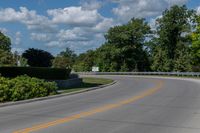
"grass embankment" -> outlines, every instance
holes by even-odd
[[[110,79],[100,78],[86,77],[83,78],[83,83],[81,85],[74,87],[67,88],[61,89],[64,91],[61,93],[67,93],[81,90],[92,87],[96,87],[102,85],[108,84],[113,82],[114,81]]]

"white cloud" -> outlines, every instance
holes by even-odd
[[[36,11],[32,10],[29,10],[25,7],[20,7],[19,9],[21,10],[17,11],[15,9],[11,8],[0,9],[0,22],[18,22],[22,23],[26,25],[28,29],[37,30],[47,31],[49,32],[54,30],[56,26],[52,24],[50,20],[46,17],[41,15],[38,15]]]
[[[45,46],[50,47],[57,47],[61,48],[70,46],[71,47],[76,47],[76,49],[80,49],[91,46],[92,48],[102,44],[104,40],[104,33],[112,26],[116,25],[115,21],[111,18],[107,18],[101,15],[98,10],[102,5],[104,3],[94,0],[85,0],[81,4],[81,6],[74,7],[70,7],[55,9],[47,10],[47,16],[42,15],[38,14],[35,10],[29,10],[25,7],[21,7],[17,10],[10,8],[0,9],[0,22],[16,22],[25,24],[30,33],[30,40],[37,41],[41,43],[45,43]],[[17,33],[12,36],[14,44],[21,44],[21,33]]]
[[[99,16],[98,20],[93,21],[93,24],[88,23],[88,19],[80,22],[80,24],[78,24],[79,22],[76,20],[75,24],[68,26],[68,28],[66,29],[61,29],[55,36],[54,40],[53,40],[46,44],[46,46],[51,47],[62,47],[71,46],[69,47],[79,46],[76,48],[78,48],[82,49],[84,44],[93,44],[93,46],[100,45],[103,43],[104,39],[104,33],[111,27],[115,25],[116,25],[114,20],[112,18],[108,18],[104,17],[97,13],[95,13],[96,15],[94,16]],[[69,19],[68,17],[64,20],[68,23],[69,23],[68,20]],[[76,8],[81,9],[82,12],[83,10],[83,15],[85,11],[78,7]],[[68,7],[67,9],[71,8],[72,7]],[[55,22],[55,21],[53,18],[52,20]],[[87,12],[90,12],[88,9]],[[59,10],[55,9],[57,10],[56,12]],[[73,14],[72,12],[71,16]],[[57,18],[59,16],[58,14]],[[72,21],[74,20],[69,20]]]
[[[118,7],[114,8],[113,9],[113,13],[117,16],[120,21],[125,22],[129,21],[132,17],[141,17],[139,18],[148,17],[154,17],[160,14],[164,10],[175,4],[181,5],[186,3],[189,0],[114,0],[112,1],[118,3]]]
[[[52,34],[44,33],[31,33],[31,39],[37,41],[46,42],[50,41],[53,37],[52,38]]]
[[[63,45],[63,43],[61,43],[58,41],[51,41],[47,43],[46,46],[49,47],[62,47]]]
[[[21,42],[21,32],[19,31],[15,33],[15,39],[14,44],[19,45]]]
[[[24,50],[23,48],[12,47],[11,51],[12,53],[17,52],[20,54],[21,54],[25,51]]]
[[[98,44],[102,44],[104,40],[91,40],[89,41],[69,41],[65,42],[59,41],[52,41],[46,44],[47,47],[50,48],[64,48],[69,47],[69,48],[74,50],[78,53],[82,53],[88,50],[89,49],[95,49],[100,45]]]
[[[1,33],[5,34],[9,31],[5,28],[1,28],[0,26],[0,32],[3,32]]]
[[[18,12],[17,12],[12,8],[1,9],[0,12],[0,21],[2,22],[17,21],[21,20],[25,18],[26,18],[26,16],[24,12],[23,14],[24,10],[24,7],[20,7],[20,10],[22,11]]]
[[[63,30],[65,29],[59,30],[61,31],[57,34],[57,38],[58,37],[60,41],[73,41],[77,42],[75,41],[87,42],[91,40],[100,39],[97,37],[102,36],[103,36],[106,31],[111,27],[115,25],[114,20],[110,18],[102,18],[104,19],[95,25],[96,26],[90,27],[75,27],[71,29]]]
[[[62,23],[67,24],[73,26],[91,26],[95,25],[98,21],[100,21],[102,17],[95,8],[95,10],[88,10],[84,9],[81,7],[67,7],[63,9],[55,9],[49,10],[47,11],[48,15],[52,16],[52,21],[55,23]]]
[[[69,47],[77,51],[75,52],[81,53],[86,51],[89,49],[94,49],[100,45],[104,42],[104,32],[100,32],[91,28],[85,27],[74,27],[76,28],[65,30],[59,30],[61,31],[57,34],[55,39],[47,43],[46,44],[47,47],[52,47],[50,48],[57,47],[62,48]]]
[[[81,1],[81,5],[83,9],[88,10],[100,9],[102,7],[103,3],[102,1],[92,0],[83,0],[85,1]]]
[[[197,14],[200,15],[200,5],[197,9]]]
[[[109,28],[115,26],[113,25],[117,25],[116,24],[112,18],[105,18],[95,26],[92,28],[94,31],[101,32],[105,33]]]
[[[80,28],[73,28],[75,29],[67,30],[60,30],[60,31],[57,36],[59,39],[59,40],[64,41],[86,41],[90,38],[87,37],[88,33],[85,32],[84,29]]]
[[[182,5],[187,3],[189,1],[187,0],[164,0],[170,5],[168,6],[177,5]]]

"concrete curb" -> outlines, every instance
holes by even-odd
[[[5,107],[9,106],[22,104],[34,102],[39,101],[47,100],[51,99],[58,98],[71,95],[79,94],[81,93],[95,90],[106,87],[113,85],[118,82],[115,80],[113,82],[108,84],[102,85],[95,87],[88,88],[81,90],[73,92],[61,94],[54,95],[50,96],[37,98],[25,100],[13,102],[0,103],[0,107]]]

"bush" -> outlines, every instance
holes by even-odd
[[[15,101],[29,99],[38,97],[42,97],[50,95],[56,94],[57,86],[55,82],[48,82],[40,79],[28,77],[29,76],[20,76],[13,79],[3,78],[5,77],[0,77],[0,102],[11,101]]]
[[[53,80],[64,80],[68,78],[71,71],[70,69],[53,68],[36,67],[0,67],[0,71],[1,75],[5,77],[12,78],[22,75],[27,75],[31,77],[34,77],[42,79]]]
[[[6,101],[10,101],[11,99],[11,92],[12,94],[10,87],[11,89],[11,85],[9,80],[5,78],[1,77],[0,78],[0,102]]]

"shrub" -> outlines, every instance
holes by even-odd
[[[12,78],[22,75],[27,75],[31,77],[34,77],[42,79],[53,80],[63,80],[68,78],[71,70],[69,69],[53,68],[36,67],[0,67],[0,72],[2,76]]]
[[[20,76],[13,79],[11,79],[0,77],[0,102],[11,101],[15,101],[29,99],[38,97],[42,97],[50,95],[56,94],[57,86],[55,82],[48,82],[40,79],[28,77],[29,76]]]
[[[7,79],[3,77],[0,77],[0,102],[6,101],[10,101],[11,93],[11,88],[10,90],[11,86],[10,81]]]

